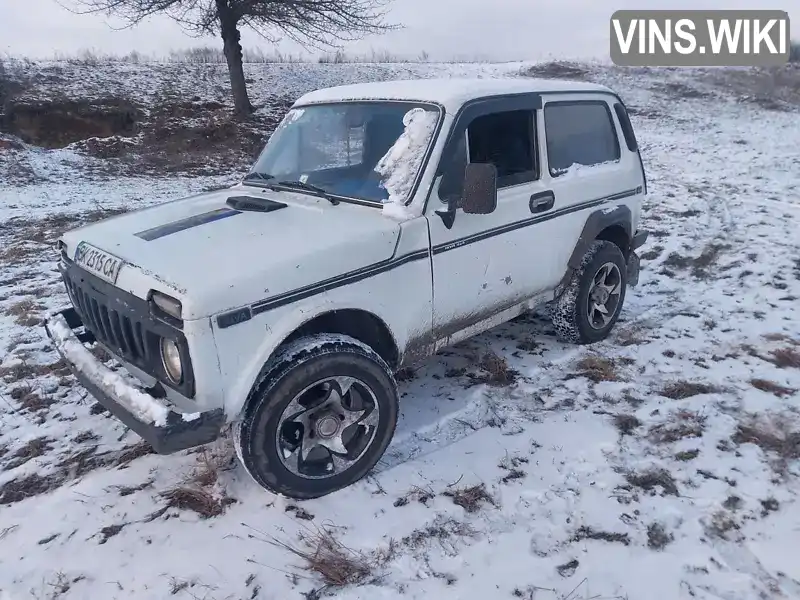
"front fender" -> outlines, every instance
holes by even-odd
[[[229,421],[235,420],[240,416],[249,395],[264,367],[281,344],[302,325],[326,313],[338,310],[353,309],[353,304],[345,299],[322,298],[318,297],[278,308],[255,316],[251,319],[238,325],[221,328],[214,321],[214,333],[220,357],[220,367],[226,387],[226,402],[225,411]],[[357,307],[372,314],[385,323],[390,323],[387,307],[373,305]],[[398,349],[402,350],[406,340],[395,339]]]

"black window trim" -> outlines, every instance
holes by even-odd
[[[475,119],[486,116],[510,112],[526,112],[529,120],[528,131],[530,135],[531,153],[533,164],[533,169],[498,178],[497,183],[497,188],[498,192],[505,189],[538,181],[541,176],[541,171],[537,147],[537,111],[534,109],[530,110],[526,109],[514,109],[510,110],[504,110],[487,113],[486,115],[477,115]],[[468,161],[470,160],[468,128],[465,131],[467,146],[467,155]]]
[[[440,155],[434,177],[429,187],[423,211],[427,210],[428,201],[432,193],[434,183],[443,175],[445,167],[450,161],[461,136],[465,136],[469,125],[478,117],[504,112],[529,111],[531,115],[532,131],[531,142],[533,146],[534,171],[513,176],[526,175],[533,174],[533,178],[515,182],[502,186],[498,185],[498,190],[518,185],[523,185],[540,179],[542,174],[541,165],[541,158],[538,147],[538,140],[537,111],[542,108],[542,102],[541,93],[526,92],[525,93],[484,97],[474,99],[464,104],[456,114],[454,123],[451,128]]]
[[[551,178],[558,178],[566,173],[554,174],[550,162],[550,150],[547,138],[547,130],[546,111],[548,106],[593,105],[602,105],[606,111],[614,138],[616,150],[616,158],[613,160],[617,162],[622,159],[622,150],[616,126],[614,117],[607,101],[603,99],[591,99],[587,100],[563,100],[549,101],[544,104],[543,111],[543,117],[545,128],[544,140],[547,151],[548,172]]]
[[[620,102],[620,101],[614,102],[614,112],[615,112],[628,149],[630,152],[638,152],[638,142],[626,107]]]
[[[422,210],[423,215],[428,215],[428,206],[436,183],[442,173],[443,159],[449,159],[447,153],[453,143],[452,139],[455,128],[465,111],[475,104],[500,99],[512,99],[522,97],[533,98],[537,104],[534,109],[538,110],[542,108],[543,97],[552,96],[562,96],[568,94],[574,96],[601,96],[614,99],[627,109],[626,105],[618,93],[608,90],[543,90],[536,92],[525,92],[518,94],[491,96],[485,96],[471,100],[461,106],[454,116],[455,123],[451,128],[441,154],[433,177],[428,185]],[[637,156],[643,180],[643,194],[648,194],[647,178],[641,154],[637,149]]]

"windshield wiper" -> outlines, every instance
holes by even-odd
[[[335,198],[328,192],[324,189],[318,186],[300,181],[292,181],[282,180],[271,184],[274,186],[278,186],[310,192],[326,199],[334,205],[338,205],[340,201]]]
[[[274,176],[272,175],[254,171],[247,174],[243,179],[243,181],[254,180],[269,180],[274,179]]]

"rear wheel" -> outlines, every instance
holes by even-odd
[[[609,241],[597,240],[592,243],[563,293],[554,303],[551,310],[551,317],[558,337],[564,341],[581,344],[586,344],[601,341],[609,335],[621,312],[627,288],[627,272],[625,259],[620,247]]]
[[[239,456],[248,473],[262,486],[274,492],[298,499],[319,497],[343,488],[361,479],[380,459],[393,436],[398,414],[396,385],[390,367],[371,349],[349,336],[326,335],[303,338],[288,345],[273,362],[252,395],[235,437]]]

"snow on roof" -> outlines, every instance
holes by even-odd
[[[336,86],[307,93],[297,100],[296,106],[318,103],[365,99],[382,99],[439,102],[449,109],[453,109],[474,98],[498,95],[518,93],[589,91],[610,92],[609,88],[596,84],[584,82],[519,77],[515,78],[453,78],[400,80],[375,82]]]

